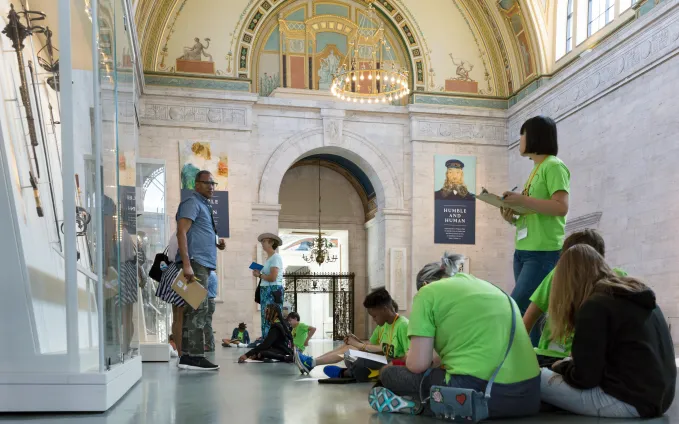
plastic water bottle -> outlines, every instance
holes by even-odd
[[[161,262],[160,267],[161,271],[165,271],[168,267],[168,266],[165,262]]]

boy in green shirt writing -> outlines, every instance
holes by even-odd
[[[299,351],[303,352],[308,345],[309,341],[316,332],[316,328],[308,325],[300,321],[300,315],[296,312],[293,311],[288,314],[287,319],[292,329],[293,342]]]
[[[539,343],[535,350],[541,368],[550,368],[556,361],[570,357],[573,338],[572,334],[564,340],[559,341],[553,340],[547,316],[543,326],[543,331]],[[555,272],[555,267],[545,278],[530,298],[531,302],[522,319],[529,333],[533,327],[548,310],[553,277]],[[590,229],[572,233],[564,242],[562,252],[566,251],[573,246],[580,244],[585,244],[590,246],[604,257],[605,251],[605,244],[603,238],[596,230]],[[627,276],[625,271],[615,268],[614,271],[620,276]]]

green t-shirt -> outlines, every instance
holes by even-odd
[[[237,337],[242,343],[244,339],[244,332],[240,331],[238,333],[238,337]]]
[[[299,349],[303,351],[305,347],[304,344],[308,336],[310,326],[304,323],[300,322],[292,331],[293,341],[295,346]]]
[[[469,274],[459,273],[452,277],[431,283],[421,288],[414,298],[410,320],[408,336],[434,337],[434,348],[440,357],[448,375],[468,375],[484,380],[488,380],[505,355],[511,332],[511,313],[507,296],[498,288]],[[512,301],[517,324],[512,348],[496,379],[498,383],[509,384],[524,381],[535,377],[540,373],[538,363],[525,327],[521,325],[521,313],[517,305]]]
[[[399,315],[397,319],[391,324],[386,323],[376,327],[370,339],[370,344],[377,345],[381,345],[383,353],[386,357],[392,359],[404,357],[408,351],[410,345],[410,341],[408,337],[408,326],[409,322],[408,318]]]
[[[535,350],[536,354],[550,357],[563,358],[570,356],[572,348],[573,334],[562,341],[553,341],[550,326],[548,312],[551,289],[555,269],[553,269],[545,278],[530,298],[530,301],[536,305],[542,312],[546,314],[546,318],[539,343]],[[618,268],[613,269],[621,277],[627,276],[626,272]]]
[[[516,225],[517,229],[516,236],[516,250],[533,251],[557,251],[561,249],[565,234],[566,217],[550,216],[536,213],[519,217]],[[541,164],[537,165],[538,168],[528,188],[529,181],[526,181],[526,186],[529,190],[528,195],[533,198],[545,200],[551,199],[552,195],[559,191],[570,192],[570,172],[563,162],[555,156],[548,156]],[[525,238],[519,239],[525,229],[528,229]]]

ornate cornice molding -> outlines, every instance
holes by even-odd
[[[202,128],[231,129],[249,130],[251,120],[249,108],[241,107],[221,107],[196,105],[188,106],[164,103],[156,103],[148,101],[144,104],[140,119],[143,124],[148,125],[174,126],[181,127],[191,127],[198,126]]]
[[[606,40],[580,62],[558,74],[551,81],[527,96],[527,97],[509,110],[508,139],[511,144],[519,139],[519,128],[527,118],[537,115],[547,115],[559,121],[576,112],[607,93],[631,81],[649,70],[679,53],[679,0],[666,0],[663,5],[658,6],[646,16],[620,31]]]

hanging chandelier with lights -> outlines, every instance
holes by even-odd
[[[319,206],[318,225],[318,236],[313,241],[310,251],[310,255],[303,254],[302,257],[307,263],[315,262],[320,266],[324,263],[335,263],[338,259],[337,255],[330,256],[329,250],[332,246],[332,243],[322,236],[321,223],[321,162],[319,158],[318,165],[318,192],[319,196],[318,201]]]
[[[331,93],[340,100],[356,103],[390,103],[400,99],[410,94],[408,72],[405,68],[400,68],[397,64],[392,50],[386,39],[384,27],[381,21],[377,19],[372,0],[368,1],[367,16],[360,15],[359,26],[351,43],[349,51],[342,63],[334,74],[331,89]],[[390,61],[390,65],[385,64]]]

